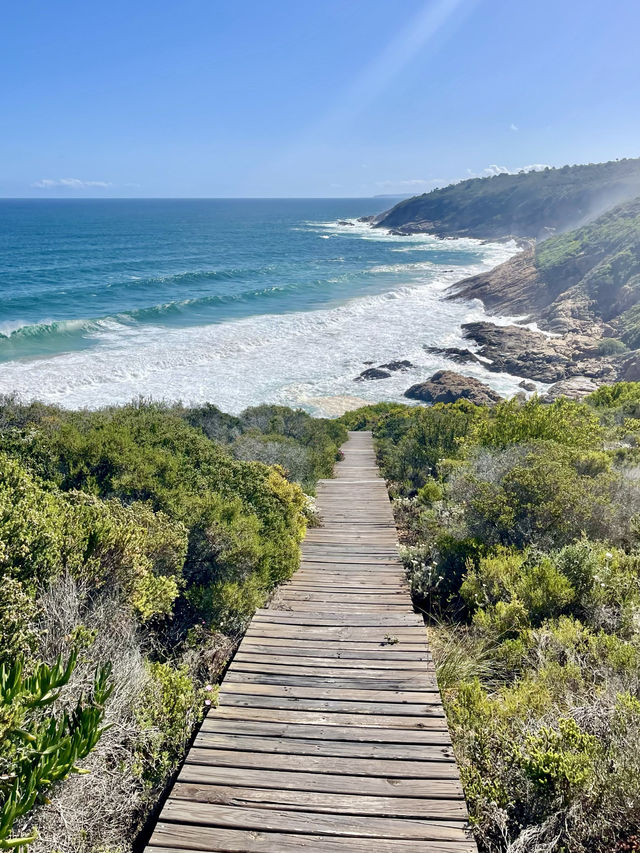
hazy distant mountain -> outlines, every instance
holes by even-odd
[[[624,159],[601,164],[580,165],[511,174],[505,173],[485,178],[471,179],[401,201],[389,210],[373,218],[374,226],[389,228],[400,233],[426,232],[442,236],[467,236],[485,239],[498,239],[510,236],[541,239],[585,224],[616,205],[640,195],[640,159]]]

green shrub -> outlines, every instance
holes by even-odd
[[[427,506],[431,506],[435,502],[440,501],[443,497],[443,488],[434,480],[429,480],[418,490],[417,495],[419,502]]]
[[[459,591],[465,572],[478,561],[487,548],[475,539],[459,539],[445,533],[439,535],[433,542],[403,549],[401,555],[409,579],[413,600],[424,612],[431,615],[440,614],[447,610],[460,611]]]
[[[619,477],[611,471],[608,458],[602,453],[576,450],[551,441],[540,441],[531,444],[514,446],[508,450],[477,455],[466,468],[460,470],[450,488],[450,498],[461,503],[469,534],[489,544],[513,545],[521,547],[531,544],[549,548],[570,542],[585,532],[589,537],[607,536],[618,537],[624,533],[617,521],[622,509],[613,500]]]
[[[587,450],[600,448],[605,438],[597,416],[588,405],[562,397],[552,404],[544,404],[535,396],[523,402],[516,398],[505,401],[490,409],[486,407],[481,410],[484,417],[476,418],[467,443],[502,449],[511,445],[539,441],[547,441],[568,446],[575,450]]]
[[[406,405],[395,403],[382,402],[375,404],[359,408],[355,410],[344,413],[338,420],[347,430],[357,431],[366,430],[374,430],[379,423],[386,421],[388,415],[393,414],[401,414],[411,408]]]
[[[627,345],[621,340],[614,338],[603,338],[598,344],[595,349],[595,354],[599,356],[606,356],[617,355],[626,352],[628,349]]]
[[[37,612],[37,607],[35,595],[26,591],[21,582],[7,575],[0,575],[0,665],[11,662],[20,657],[29,660],[36,647],[36,633],[33,622]]]
[[[161,782],[180,760],[196,723],[202,718],[206,692],[197,688],[186,666],[174,667],[168,663],[154,662],[146,664],[150,679],[135,711],[136,718],[143,731],[148,730],[150,734],[144,753],[139,756],[139,772],[147,785],[154,786]]]
[[[595,762],[602,758],[600,746],[597,738],[583,732],[573,718],[560,718],[556,728],[542,727],[538,733],[527,735],[522,747],[518,749],[517,760],[525,775],[533,784],[544,799],[555,800],[554,807],[562,805],[567,806],[576,795],[591,786],[594,781]]]
[[[462,442],[468,434],[473,422],[478,416],[478,407],[465,400],[451,405],[437,404],[428,408],[406,409],[390,413],[374,430],[379,444],[383,470],[386,477],[402,485],[405,494],[412,494],[427,483],[429,478],[434,476],[440,463],[446,458],[458,455]]]
[[[0,455],[2,479],[0,486],[0,566],[6,578],[11,577],[20,582],[25,595],[65,572],[98,588],[108,584],[117,586],[144,621],[155,615],[169,615],[179,590],[182,566],[186,552],[186,533],[182,525],[140,503],[124,506],[117,500],[104,501],[76,492],[65,494],[51,488],[47,489],[14,460]]]
[[[541,623],[564,612],[574,600],[575,591],[567,577],[560,572],[549,557],[499,549],[492,554],[479,559],[477,566],[470,568],[460,589],[461,596],[474,616],[474,620],[479,626],[501,637]]]
[[[31,586],[47,579],[59,568],[63,541],[64,511],[61,501],[52,493],[41,488],[16,460],[0,453],[0,568],[3,573]]]

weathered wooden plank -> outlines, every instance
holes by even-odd
[[[276,665],[281,662],[287,666],[333,668],[339,667],[361,669],[388,669],[393,671],[402,670],[413,670],[423,673],[425,669],[424,663],[428,661],[430,656],[425,651],[424,655],[414,656],[407,660],[394,659],[390,655],[385,659],[381,654],[376,659],[359,657],[345,658],[339,653],[328,657],[312,656],[303,656],[302,652],[294,647],[293,654],[287,655],[282,648],[276,656],[268,652],[259,652],[249,649],[240,651],[234,658],[234,664],[244,662],[256,664],[265,663]]]
[[[348,651],[369,651],[376,655],[380,652],[386,652],[392,650],[424,653],[427,647],[424,638],[417,642],[409,642],[399,639],[395,633],[396,626],[385,627],[388,638],[380,642],[363,642],[337,639],[325,641],[323,648],[327,650]],[[248,642],[255,643],[265,646],[274,647],[291,645],[291,639],[286,637],[253,635]],[[317,640],[297,637],[294,644],[301,649],[319,649]]]
[[[425,841],[465,841],[467,837],[464,828],[458,824],[445,821],[418,820],[409,818],[402,819],[340,815],[327,816],[322,813],[244,807],[240,808],[225,804],[192,802],[170,798],[164,806],[160,820],[202,826],[245,829],[263,831],[312,832],[317,835],[366,837],[376,839],[380,838],[417,839]]]
[[[200,764],[186,763],[177,778],[180,782],[233,785],[241,785],[250,787],[323,792],[365,795],[401,797],[405,796],[450,799],[464,799],[458,778],[430,779],[406,779],[393,777],[302,772],[222,766],[211,764]]]
[[[306,850],[315,853],[371,853],[372,843],[369,838],[330,837],[326,836],[212,829],[170,823],[158,825],[147,849],[148,853],[185,853],[190,850],[199,853],[299,853]],[[375,853],[416,853],[416,841],[390,840],[380,839],[375,842]],[[473,853],[477,849],[472,842],[431,841],[429,845],[429,853]]]
[[[432,702],[414,703],[405,705],[401,703],[385,703],[382,698],[377,702],[353,701],[337,699],[327,700],[323,699],[274,697],[261,694],[227,694],[224,699],[226,707],[246,707],[268,709],[290,709],[316,711],[325,711],[358,714],[388,714],[412,716],[432,714],[441,715],[439,696]]]
[[[210,714],[203,722],[201,731],[220,732],[261,736],[275,738],[296,738],[334,740],[343,740],[352,743],[390,743],[408,745],[450,744],[448,729],[442,727],[438,730],[430,729],[399,730],[380,727],[370,728],[332,725],[328,726],[276,722],[271,719],[253,720],[224,719],[216,714]]]
[[[252,643],[244,642],[243,647],[244,652],[265,654],[273,657],[277,653],[278,657],[299,657],[311,659],[318,657],[330,658],[347,661],[351,660],[415,661],[423,661],[427,663],[431,661],[431,653],[422,647],[413,651],[399,650],[391,646],[376,646],[371,650],[354,650],[343,644],[335,643],[330,647],[326,646],[319,648],[313,645],[302,646],[299,642],[294,645],[284,645],[288,640],[275,641],[279,645],[267,645],[266,638]],[[269,637],[269,643],[275,642]]]
[[[422,619],[419,613],[407,609],[403,612],[396,609],[389,611],[385,608],[379,608],[377,613],[358,613],[338,614],[330,603],[319,605],[315,611],[302,614],[297,613],[293,610],[273,608],[264,614],[260,614],[251,622],[251,627],[258,626],[266,626],[270,624],[287,624],[294,627],[297,621],[303,625],[312,627],[331,626],[331,620],[340,617],[341,621],[332,627],[357,628],[385,628],[387,623],[378,620],[390,620],[388,624],[394,624],[400,629],[407,628],[411,630],[418,630],[422,638],[423,642],[427,643],[427,636]],[[322,620],[315,624],[314,619]],[[326,638],[331,641],[331,636]]]
[[[412,760],[416,758],[433,761],[444,760],[453,761],[453,751],[449,745],[426,745],[419,748],[412,744],[355,743],[350,741],[321,740],[306,738],[287,738],[259,737],[236,734],[229,734],[206,732],[201,731],[196,737],[194,743],[195,747],[208,748],[236,749],[244,751],[280,753],[377,759],[401,760]]]
[[[245,636],[274,636],[289,637],[297,639],[311,639],[317,641],[331,640],[382,643],[388,642],[385,638],[389,633],[382,625],[380,628],[350,625],[342,627],[328,626],[317,627],[311,626],[307,628],[295,626],[256,624],[252,623]],[[404,641],[417,643],[424,641],[426,634],[423,628],[412,628],[407,626],[395,629],[392,633],[398,642]]]
[[[313,602],[317,604],[327,602],[334,604],[341,604],[352,603],[357,606],[368,603],[372,603],[378,606],[389,604],[402,606],[404,610],[411,611],[412,609],[407,600],[406,591],[388,592],[384,591],[353,593],[330,589],[315,591],[289,587],[279,592],[278,600],[289,602]]]
[[[429,682],[430,686],[426,690],[420,691],[414,689],[410,691],[381,691],[376,685],[366,689],[342,689],[331,686],[327,688],[311,687],[292,685],[277,685],[240,681],[225,680],[220,689],[221,696],[226,693],[260,695],[264,695],[303,698],[338,699],[357,701],[374,701],[378,699],[387,702],[394,702],[402,704],[428,702],[433,702],[434,698],[440,695],[434,678]]]
[[[418,680],[414,677],[400,678],[372,678],[365,675],[355,675],[342,677],[327,675],[305,675],[285,674],[281,672],[263,673],[248,673],[254,676],[251,680],[258,683],[306,686],[312,687],[332,687],[348,689],[357,689],[375,685],[381,690],[427,689],[430,685],[428,678]],[[246,683],[246,679],[236,677],[232,680]],[[242,670],[233,670],[235,675],[242,674]],[[228,672],[227,677],[231,677],[231,672]]]
[[[338,814],[377,815],[391,817],[417,817],[465,822],[466,815],[465,804],[459,800],[450,800],[403,797],[378,797],[349,795],[308,791],[292,791],[218,785],[201,785],[177,782],[172,791],[172,798],[198,802],[212,802],[240,806],[258,806],[262,808],[281,808]]]
[[[365,759],[310,755],[305,756],[285,754],[277,755],[266,753],[258,755],[254,753],[220,749],[203,749],[192,746],[185,763],[260,769],[271,769],[282,771],[312,772],[334,774],[346,774],[357,776],[383,775],[389,778],[401,778],[407,780],[458,779],[456,763],[438,761],[416,760],[412,761],[377,759]]]
[[[222,705],[212,713],[225,719],[248,720],[270,720],[275,722],[292,723],[300,723],[324,726],[360,726],[370,728],[382,727],[401,730],[408,729],[432,729],[447,730],[445,716],[425,716],[409,717],[397,715],[365,715],[342,713],[319,712],[295,710],[269,710],[257,708],[238,708]]]

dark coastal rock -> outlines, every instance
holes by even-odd
[[[539,310],[549,304],[549,297],[536,269],[533,249],[517,255],[491,270],[463,280],[450,287],[448,291],[448,298],[480,299],[487,308],[497,309],[502,313],[514,315],[528,315],[533,311]]]
[[[499,326],[486,322],[476,322],[463,325],[464,335],[480,345],[479,353],[490,361],[485,367],[492,372],[505,372],[541,382],[552,383],[564,379],[569,373],[571,360],[567,354],[559,350],[555,339],[538,332],[518,326]]]
[[[392,374],[390,372],[376,368],[369,368],[363,371],[362,371],[360,375],[353,380],[357,382],[389,378]]]
[[[551,386],[546,394],[542,398],[544,402],[553,402],[561,397],[577,400],[582,398],[594,392],[598,388],[600,384],[590,377],[582,376],[575,376],[561,381]]]
[[[466,348],[450,347],[443,348],[434,346],[425,346],[424,349],[431,354],[442,355],[459,364],[474,363],[482,363],[480,359],[470,350]]]
[[[415,367],[409,360],[396,360],[388,363],[379,365],[379,369],[391,371],[391,372],[404,371],[411,369]]]
[[[524,389],[525,391],[534,392],[537,390],[537,386],[532,382],[527,380],[523,380],[518,383],[520,387]]]
[[[405,392],[404,396],[410,399],[433,403],[439,402],[450,403],[460,399],[466,399],[478,405],[489,404],[498,402],[503,398],[487,385],[472,377],[464,376],[455,372],[443,370],[435,373],[428,381],[413,385]]]
[[[429,234],[434,233],[434,223],[427,221],[422,221],[418,222],[411,222],[401,226],[390,228],[389,233],[394,236],[406,236],[423,233]]]
[[[355,222],[350,221],[346,220],[338,220],[338,225],[342,226],[346,226],[355,227]]]
[[[464,335],[480,345],[479,354],[490,361],[484,365],[490,372],[505,372],[528,379],[552,384],[573,376],[584,376],[605,381],[612,381],[617,371],[613,358],[593,357],[593,337],[587,334],[570,333],[560,337],[551,337],[541,332],[518,326],[500,326],[482,321],[463,325]]]
[[[640,381],[640,351],[634,351],[634,352],[626,356],[621,362],[619,369],[618,377],[620,380],[633,382]]]

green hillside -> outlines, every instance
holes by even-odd
[[[586,298],[594,313],[606,321],[616,321],[623,339],[630,346],[637,347],[640,342],[640,334],[637,330],[640,322],[640,312],[636,309],[640,295],[640,197],[608,212],[589,225],[545,241],[535,249],[535,265],[552,297],[573,290],[573,296]]]
[[[540,238],[581,225],[615,205],[640,195],[640,159],[625,159],[606,163],[573,166],[466,180],[401,202],[375,220],[377,227],[423,231],[443,236],[469,236],[484,239],[497,239],[509,236]]]

